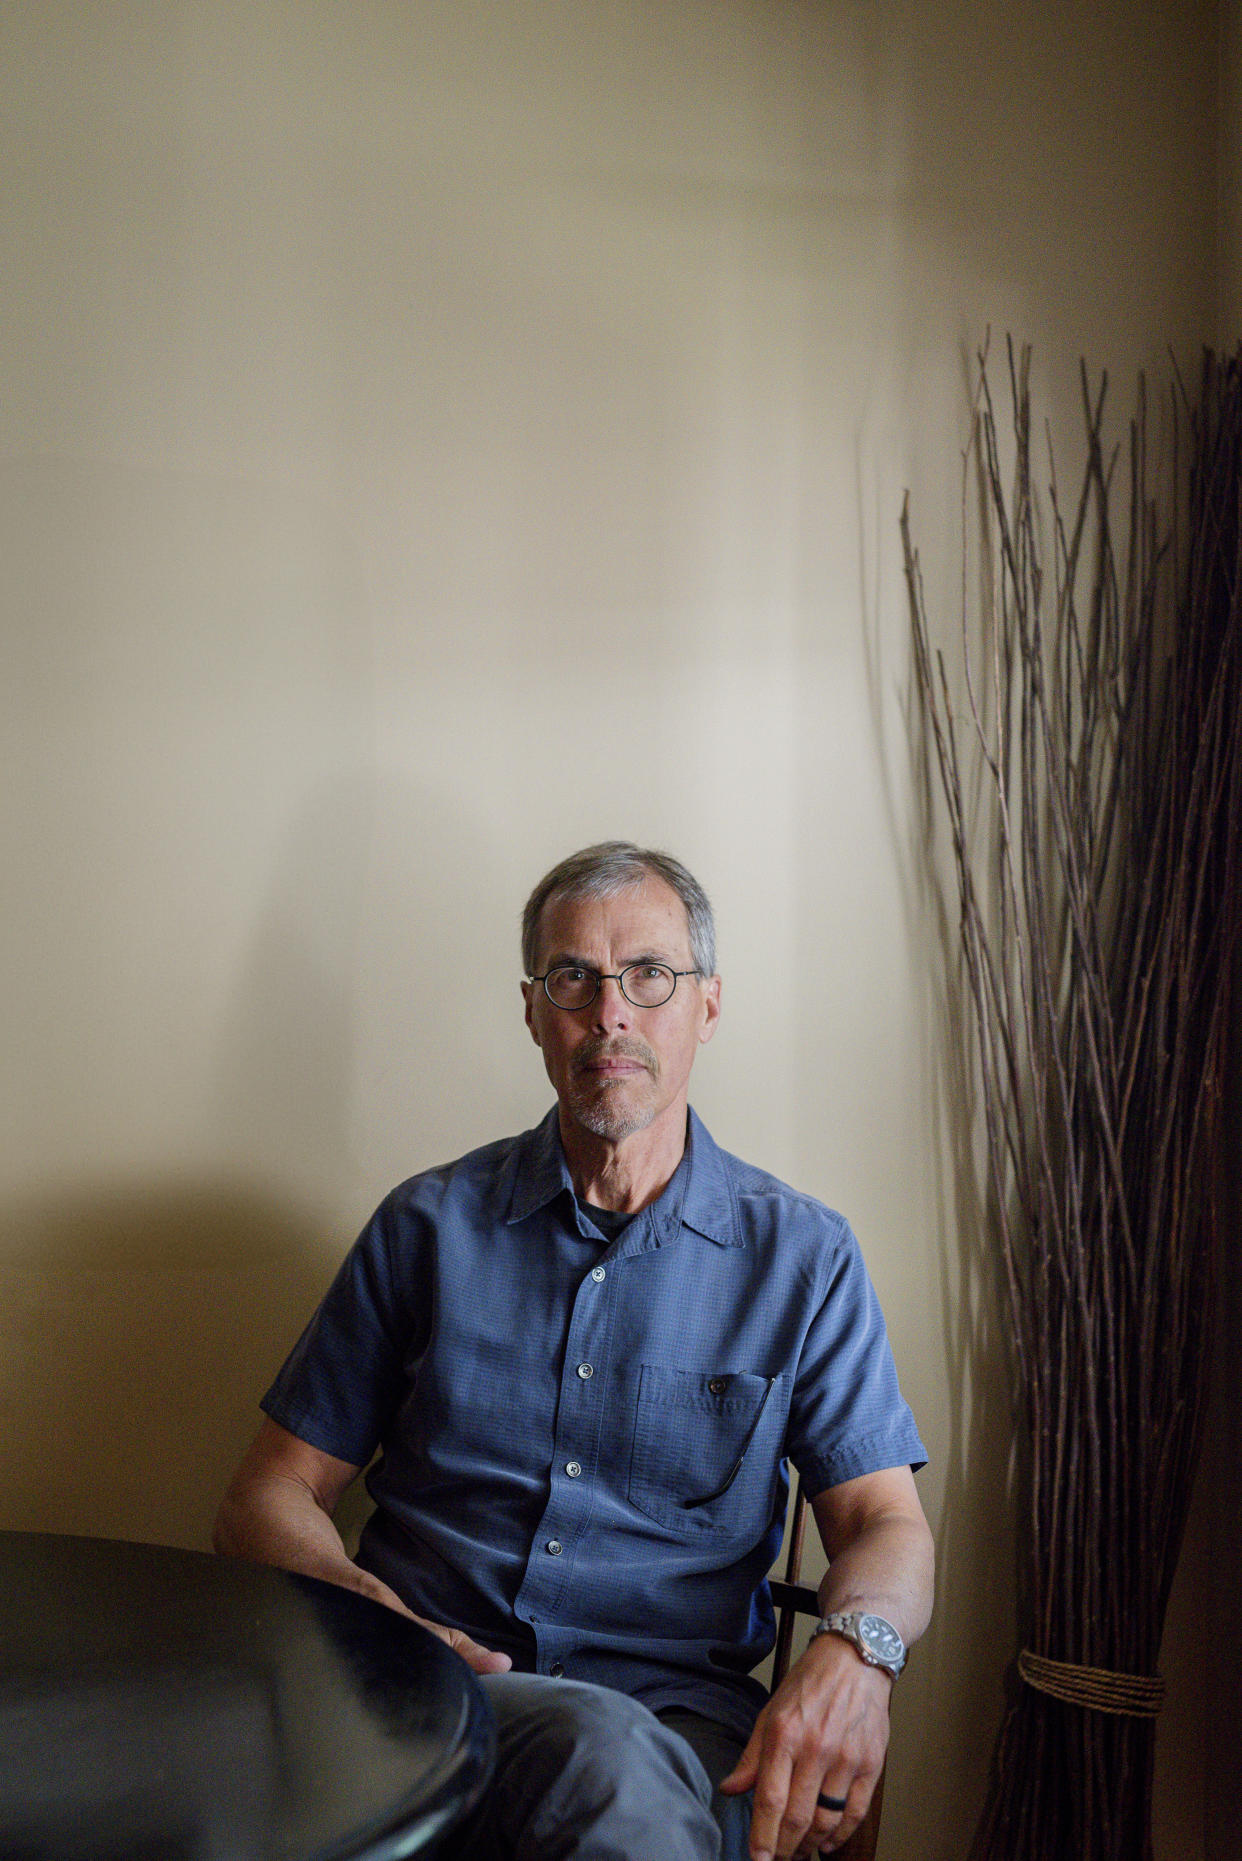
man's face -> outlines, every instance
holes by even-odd
[[[541,1050],[565,1120],[614,1144],[664,1117],[684,1120],[688,1079],[698,1046],[712,1037],[719,1014],[720,979],[682,975],[670,1000],[657,1008],[636,1007],[625,998],[617,981],[603,981],[594,1001],[582,1010],[566,1011],[549,1002],[541,983],[523,983],[527,1025]],[[550,899],[538,925],[537,974],[566,962],[614,975],[636,962],[660,962],[679,972],[693,967],[685,908],[674,890],[653,875],[609,899]]]

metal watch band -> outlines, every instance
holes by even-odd
[[[850,1641],[865,1664],[878,1667],[896,1681],[907,1659],[904,1643],[898,1631],[887,1619],[870,1612],[833,1612],[823,1617],[813,1632],[812,1639],[824,1634],[836,1634]],[[892,1659],[888,1659],[866,1644],[858,1626],[864,1618],[874,1622],[886,1632],[894,1645]]]

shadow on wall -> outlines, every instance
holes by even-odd
[[[233,1160],[232,1170],[74,1182],[0,1208],[0,1439],[6,1446],[0,1529],[59,1531],[206,1547],[224,1485],[261,1419],[257,1405],[371,1207],[404,1174],[508,1127],[498,1107],[543,1098],[542,1073],[521,1023],[514,908],[498,903],[497,852],[449,796],[406,781],[353,778],[326,784],[294,816],[277,850],[215,1052],[213,1137]],[[493,990],[505,1006],[505,1059],[498,1058],[495,1015],[479,997]],[[354,1530],[367,1505],[360,1488],[341,1521]],[[302,1184],[292,1196],[255,1186],[274,1177]],[[375,844],[375,875],[367,879],[365,849]],[[468,977],[466,1009],[456,979]]]
[[[939,1606],[929,1634],[947,1666],[971,1674],[971,1684],[955,1694],[954,1709],[969,1716],[961,1731],[970,1748],[983,1756],[991,1747],[1002,1701],[997,1682],[998,1651],[1013,1648],[1016,1540],[1016,1418],[1000,1242],[993,1215],[980,1193],[980,1163],[973,1144],[982,1123],[969,1045],[963,1034],[972,1011],[961,976],[952,973],[945,943],[938,966],[933,1026],[938,1032],[938,1088],[933,1115],[938,1153],[945,1159],[939,1261],[949,1427],[937,1552]]]
[[[987,1163],[981,1090],[977,1072],[975,1011],[962,955],[958,883],[928,728],[919,703],[912,643],[906,678],[907,733],[912,755],[913,795],[909,849],[909,909],[929,959],[929,1034],[933,1079],[934,1153],[939,1159],[941,1309],[945,1344],[949,1431],[937,1558],[942,1603],[932,1627],[933,1647],[951,1632],[958,1642],[937,1646],[943,1672],[955,1667],[970,1677],[953,1695],[961,1747],[977,1754],[970,1821],[981,1811],[989,1760],[1004,1703],[1001,1673],[1015,1644],[1017,1528],[1016,1399],[1003,1258]],[[961,1646],[962,1624],[968,1625],[968,1641]]]
[[[187,1180],[164,1186],[77,1188],[61,1197],[9,1206],[0,1225],[0,1434],[6,1445],[0,1527],[134,1538],[205,1549],[222,1488],[261,1418],[255,1405],[327,1282],[341,1249],[326,1247],[309,1215],[238,1186]]]
[[[922,1045],[935,1166],[936,1248],[944,1386],[944,1437],[930,1450],[943,1487],[936,1535],[937,1607],[910,1682],[925,1686],[926,1730],[902,1756],[914,1799],[938,1802],[937,1771],[956,1764],[958,1819],[945,1829],[960,1844],[982,1809],[991,1754],[1005,1703],[1005,1675],[1014,1649],[1018,1484],[1012,1343],[1000,1239],[988,1189],[983,1116],[976,1065],[974,1011],[961,953],[957,881],[943,806],[918,700],[912,645],[902,673],[904,740],[895,738],[893,754],[908,758],[903,769],[885,764],[884,779],[910,951],[922,970]],[[864,631],[869,690],[878,737],[881,729],[882,670],[875,619]],[[890,801],[904,789],[910,796],[906,818]]]

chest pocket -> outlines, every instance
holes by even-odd
[[[651,1519],[682,1536],[737,1534],[758,1536],[767,1527],[783,1431],[785,1376],[768,1377],[746,1372],[709,1373],[643,1365],[640,1370],[628,1491],[630,1502]]]

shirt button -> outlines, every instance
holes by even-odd
[[[577,1366],[577,1375],[582,1380],[589,1380],[593,1375],[593,1366],[589,1363],[582,1363]]]
[[[714,1377],[709,1382],[709,1389],[712,1394],[717,1395],[723,1394],[726,1390],[728,1386],[728,1379],[723,1377]]]
[[[578,1478],[581,1474],[581,1464],[573,1459],[566,1463],[565,1471],[570,1478]]]
[[[549,1555],[554,1556],[558,1556],[562,1554],[563,1547],[560,1541],[554,1539],[547,1542],[546,1549]]]
[[[561,1661],[557,1660],[551,1663],[549,1670],[550,1675],[557,1678],[562,1677],[564,1673],[564,1666]]]
[[[598,1283],[603,1282],[606,1278],[606,1269],[598,1265],[592,1269],[591,1278]]]

